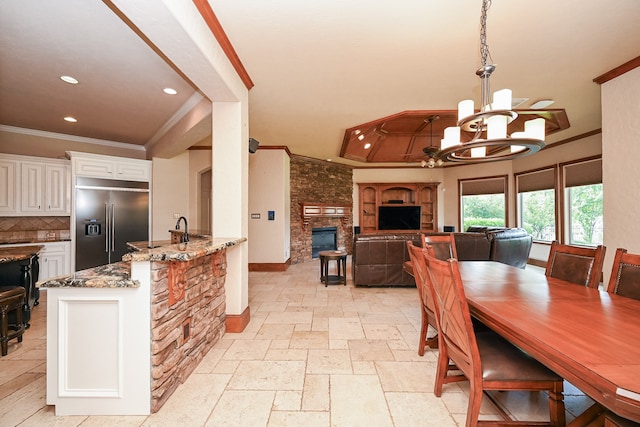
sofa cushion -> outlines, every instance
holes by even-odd
[[[484,233],[454,233],[454,238],[456,245],[456,249],[458,256],[458,260],[463,261],[467,261],[488,260],[490,255],[491,244]]]
[[[532,245],[532,237],[526,230],[518,228],[499,230],[487,231],[487,237],[491,244],[490,260],[496,261],[517,267],[522,269],[526,267],[529,255]]]
[[[382,286],[393,285],[410,286],[415,285],[414,278],[403,269],[404,262],[409,260],[406,242],[410,240],[421,247],[421,236],[417,233],[402,233],[396,234],[357,235],[354,240],[352,260],[352,275],[355,285],[367,285]]]

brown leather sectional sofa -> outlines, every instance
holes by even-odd
[[[415,286],[414,278],[403,269],[403,263],[409,260],[406,242],[410,240],[416,245],[422,246],[420,233],[389,233],[387,234],[363,234],[355,236],[352,255],[352,278],[356,286]],[[492,260],[522,268],[526,266],[532,244],[532,236],[522,229],[514,228],[491,228],[475,227],[466,232],[453,233],[456,244],[458,259],[462,261],[477,260]],[[448,233],[426,233],[431,235]]]

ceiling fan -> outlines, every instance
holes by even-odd
[[[430,127],[430,144],[428,147],[424,147],[422,151],[426,155],[428,159],[421,161],[421,166],[424,167],[434,168],[436,166],[440,166],[444,163],[438,156],[441,147],[433,146],[433,122],[441,117],[438,115],[433,115],[425,119],[425,123]]]

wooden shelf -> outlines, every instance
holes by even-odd
[[[437,188],[440,183],[359,183],[360,199],[359,225],[362,233],[378,233],[378,206],[421,206],[421,214],[420,231],[437,231]]]
[[[342,227],[344,227],[348,218],[351,216],[351,207],[347,205],[336,205],[312,203],[301,203],[301,213],[303,225],[303,228],[306,228],[312,218],[321,218],[323,217],[336,218],[340,219]]]

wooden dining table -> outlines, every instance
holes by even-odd
[[[459,267],[466,295],[472,315],[544,364],[578,388],[604,408],[627,419],[640,423],[640,301],[552,278],[547,278],[542,272],[516,268],[502,263],[487,261],[461,261]]]

